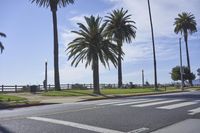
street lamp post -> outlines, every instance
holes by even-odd
[[[45,75],[44,86],[46,92],[47,90],[47,59],[45,62]]]
[[[152,39],[153,52],[153,56],[154,68],[154,85],[156,92],[158,90],[157,79],[157,69],[156,56],[155,45],[154,40],[154,36],[153,25],[151,13],[150,1],[148,0],[147,0],[148,4],[149,14],[151,29]]]
[[[182,53],[181,42],[181,38],[179,38],[179,42],[180,52],[180,67],[181,81],[181,86],[182,92],[184,89],[184,84],[183,75],[182,62]]]
[[[142,87],[144,87],[144,70],[142,70]]]

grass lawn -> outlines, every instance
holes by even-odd
[[[1,94],[0,95],[0,110],[2,108],[13,107],[18,106],[22,106],[26,105],[37,104],[34,102],[30,102],[25,98],[20,97],[16,96]]]
[[[132,89],[101,89],[102,96],[103,95],[118,95],[122,94],[126,95],[137,94],[156,93],[167,92],[180,91],[179,89],[171,88],[167,88],[167,90],[166,92],[164,88],[159,89],[159,91],[155,91],[155,89],[153,88],[136,88]],[[54,91],[45,92],[41,95],[48,96],[67,96],[65,97],[70,96],[82,96],[93,95],[93,90],[79,90],[75,89],[77,90],[70,90]]]
[[[200,86],[198,87],[192,87],[191,89],[198,91],[200,91]]]
[[[8,95],[0,94],[0,102],[17,102],[24,101],[27,99],[25,98],[14,96]]]

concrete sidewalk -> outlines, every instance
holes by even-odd
[[[54,96],[44,96],[40,93],[33,94],[31,93],[10,93],[7,95],[10,95],[22,97],[26,98],[29,101],[37,101],[41,103],[65,103],[78,102],[84,100],[86,100],[93,97],[91,96],[78,96],[70,97]]]
[[[165,93],[167,92],[161,93],[147,93],[141,94],[143,93],[133,94],[123,94],[107,95],[94,95],[78,96],[72,96],[68,97],[60,96],[43,96],[41,92],[39,92],[35,94],[26,92],[27,93],[8,93],[8,95],[10,95],[22,97],[26,98],[27,100],[31,102],[34,101],[34,102],[37,101],[37,102],[46,104],[51,103],[68,103],[84,101],[93,100],[98,100],[105,99],[118,98],[127,97],[138,96],[155,95],[163,94],[174,93],[181,93],[179,92],[171,92]]]

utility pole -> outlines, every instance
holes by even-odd
[[[157,70],[156,60],[156,56],[155,52],[156,54],[155,49],[154,37],[153,26],[151,12],[150,4],[149,0],[147,0],[148,2],[149,15],[150,19],[151,30],[152,38],[153,52],[154,66],[154,87],[156,91],[158,90],[157,79]]]
[[[142,70],[142,87],[144,87],[144,70]]]
[[[181,86],[182,92],[184,89],[184,84],[183,75],[182,62],[182,53],[181,42],[181,38],[179,38],[179,42],[180,52],[180,67],[181,81]]]

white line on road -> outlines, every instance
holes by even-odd
[[[126,100],[123,100],[110,102],[97,104],[100,105],[107,105],[121,103],[130,102],[142,100],[146,100],[144,99],[130,99]]]
[[[150,129],[145,127],[144,127],[134,130],[133,130],[129,132],[125,132],[109,129],[103,128],[89,125],[83,124],[72,122],[59,120],[47,118],[39,117],[27,117],[27,119],[29,119],[33,120],[46,122],[56,124],[68,126],[81,129],[88,130],[88,131],[92,131],[100,133],[139,133],[145,131]]]
[[[148,128],[142,127],[144,128],[138,128],[140,129],[133,130],[129,132],[126,133],[138,133],[143,132],[149,130],[149,128]]]
[[[66,121],[59,120],[47,118],[37,117],[28,117],[28,119],[30,119],[40,121],[52,123],[57,124],[68,126],[77,128],[82,129],[83,129],[96,132],[101,133],[125,133],[123,132],[110,129],[103,128],[94,126],[92,126],[84,124],[77,123]]]
[[[200,113],[200,107],[187,111],[190,112],[187,114],[192,115],[199,113]]]
[[[174,109],[186,106],[197,104],[197,102],[181,102],[183,103],[174,104],[166,106],[158,107],[156,108],[161,109]]]
[[[116,105],[120,106],[123,105],[129,105],[134,104],[145,103],[149,102],[158,101],[162,99],[152,99],[150,100],[144,100],[136,101],[125,103],[113,104]]]
[[[167,101],[161,101],[157,102],[145,103],[143,104],[133,105],[133,107],[144,107],[156,105],[169,103],[181,101],[183,100],[169,100]]]

